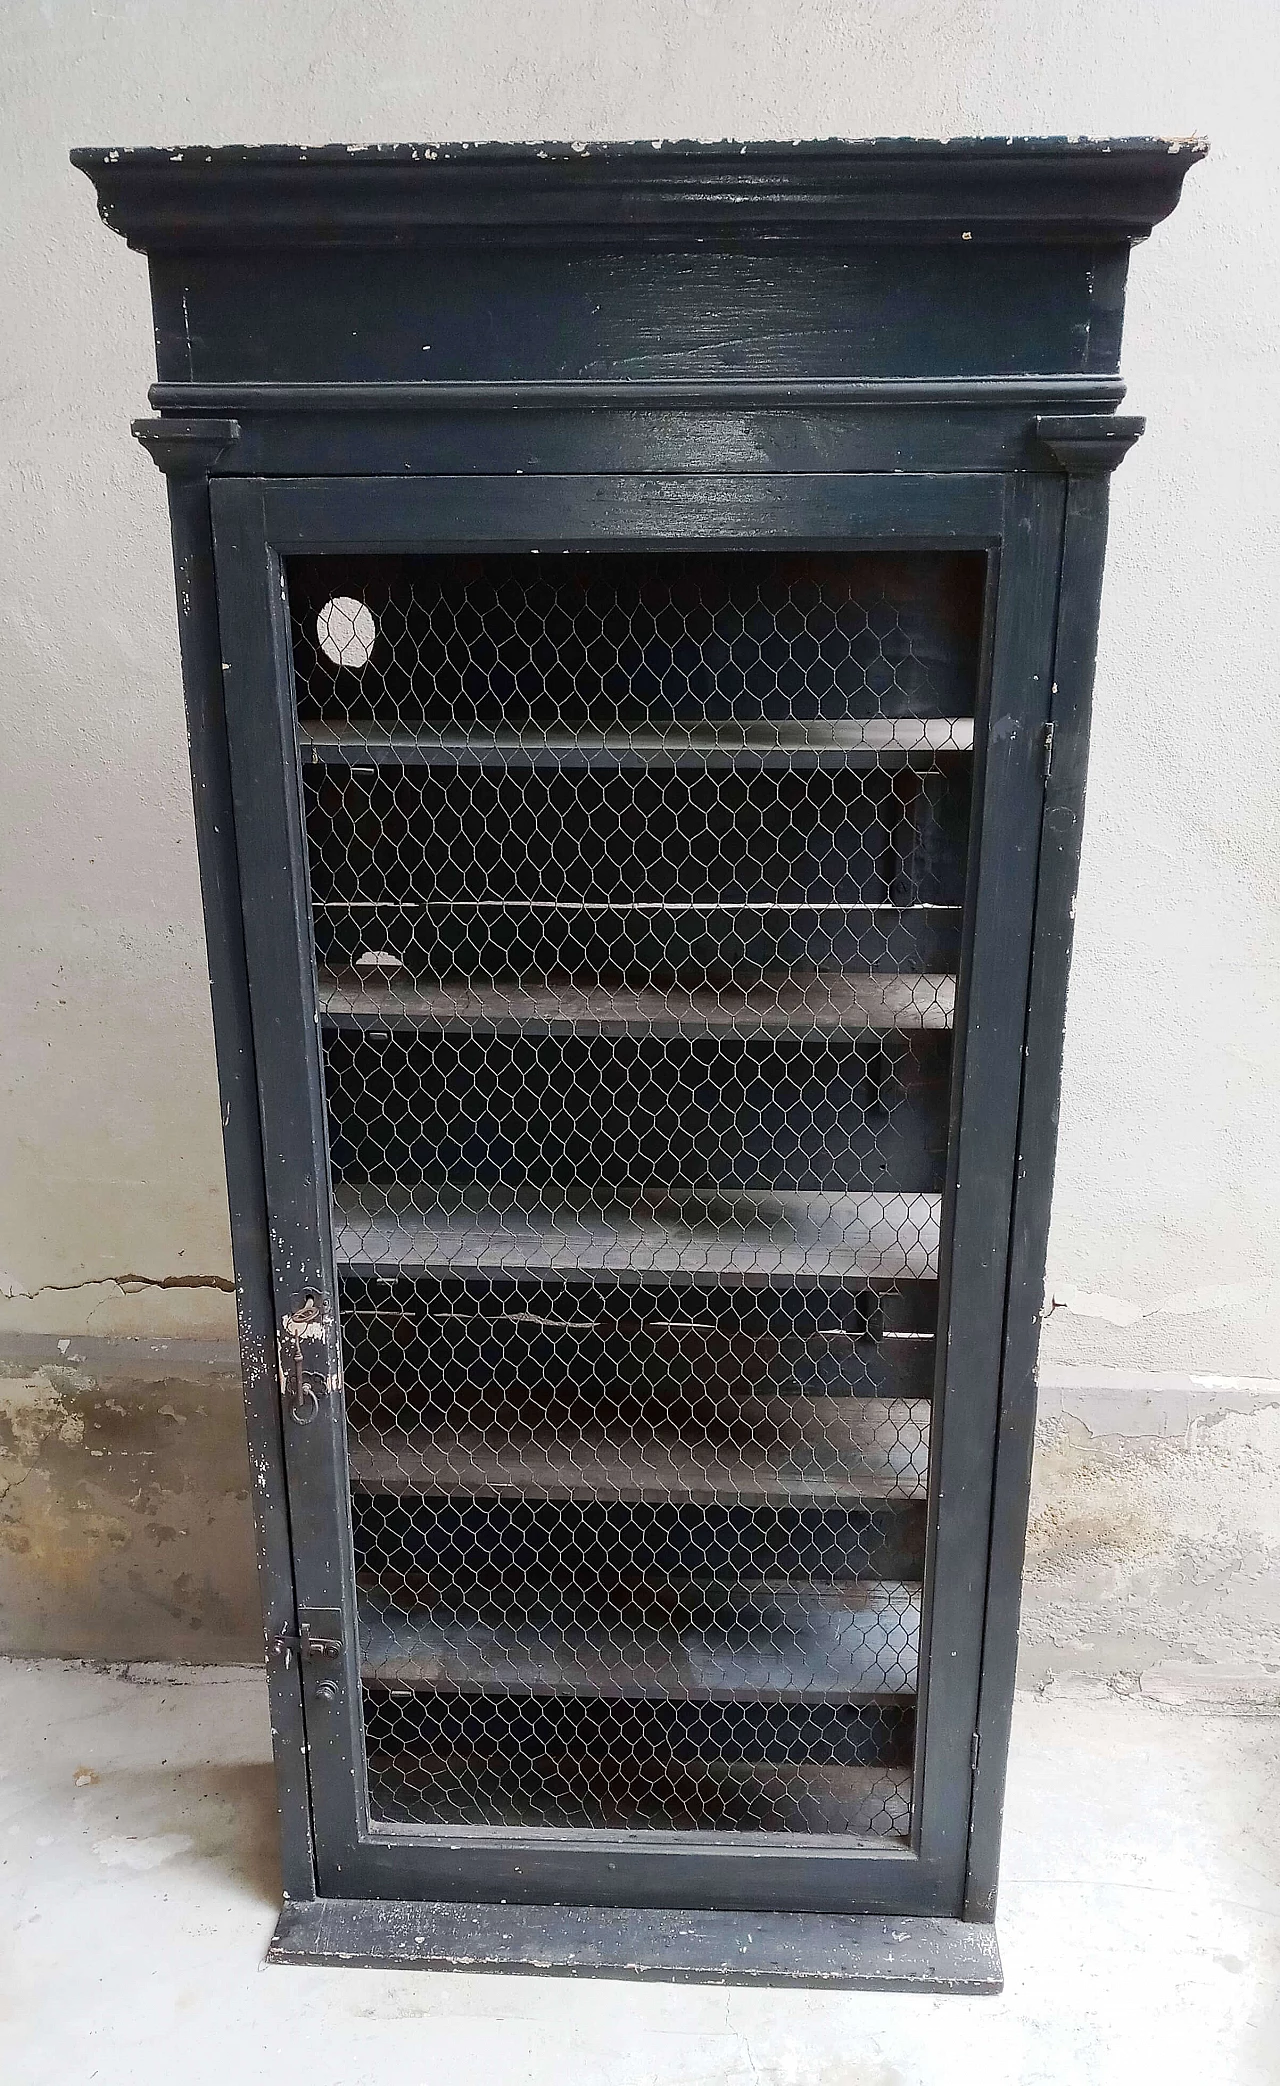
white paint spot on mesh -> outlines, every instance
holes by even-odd
[[[335,596],[325,602],[317,618],[317,640],[322,653],[334,664],[358,671],[366,665],[372,654],[377,634],[374,618],[365,603],[351,597]]]

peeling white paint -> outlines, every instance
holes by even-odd
[[[1138,1322],[1145,1314],[1143,1307],[1126,1300],[1099,1294],[1092,1295],[1073,1289],[1059,1289],[1054,1292],[1049,1305],[1050,1311],[1067,1310],[1083,1316],[1101,1319],[1116,1325],[1130,1325]]]
[[[1065,1311],[1125,1328],[1159,1315],[1179,1316],[1240,1311],[1271,1300],[1277,1286],[1268,1282],[1216,1284],[1170,1294],[1145,1306],[1128,1299],[1066,1287],[1055,1287],[1049,1302],[1048,1312]]]
[[[327,1327],[323,1318],[317,1319],[301,1318],[294,1314],[286,1314],[282,1322],[285,1333],[294,1340],[325,1343],[327,1336]]]

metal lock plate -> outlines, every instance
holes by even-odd
[[[288,1664],[296,1653],[301,1660],[309,1661],[341,1659],[343,1647],[340,1636],[323,1634],[309,1620],[303,1620],[297,1630],[284,1630],[270,1640],[270,1652]],[[335,1611],[326,1616],[326,1624],[331,1628],[339,1622],[339,1614]]]

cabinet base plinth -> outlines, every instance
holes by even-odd
[[[934,1992],[998,1993],[1004,1980],[993,1926],[943,1918],[709,1911],[367,1900],[319,1899],[285,1905],[267,1953],[270,1962],[542,1975],[598,1976],[672,1982]]]

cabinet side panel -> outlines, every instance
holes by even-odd
[[[1008,481],[995,608],[984,758],[974,787],[980,824],[967,980],[959,1022],[963,1051],[954,1092],[959,1114],[953,1158],[954,1204],[943,1247],[946,1342],[935,1466],[934,1552],[927,1579],[923,1789],[919,1806],[922,1843],[950,1847],[962,1869],[970,1798],[969,1773],[980,1686],[980,1647],[1001,1345],[1036,861],[1040,820],[1039,757],[1050,682],[1062,519],[1061,483],[1029,475]]]
[[[284,1474],[256,1069],[243,941],[242,910],[226,732],[207,479],[172,476],[169,488],[181,651],[224,1139],[260,1579],[267,1641],[294,1626],[294,1601],[291,1547]],[[268,1663],[268,1677],[281,1826],[283,1879],[286,1898],[301,1899],[314,1895],[314,1877],[302,1712],[295,1664]]]
[[[1004,1349],[979,1719],[980,1746],[971,1817],[966,1917],[986,1921],[994,1916],[1008,1744],[1016,1666],[1021,1583],[1036,1408],[1035,1378],[1058,1120],[1063,1036],[1081,837],[1094,665],[1110,479],[1103,473],[1072,479],[1067,496],[1052,703],[1053,740],[1042,825]]]

